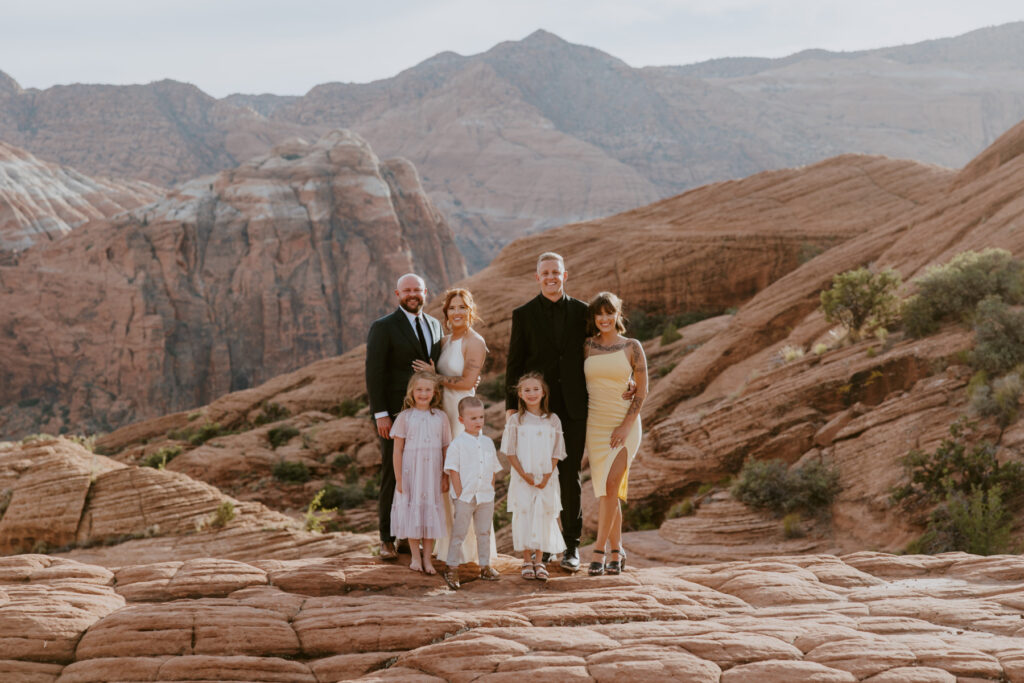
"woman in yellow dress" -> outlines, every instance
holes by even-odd
[[[622,301],[611,292],[601,292],[590,302],[588,323],[591,335],[586,341],[584,368],[589,399],[586,444],[590,466],[592,484],[599,503],[598,530],[589,575],[619,574],[626,556],[621,547],[622,520],[620,500],[626,501],[629,465],[639,448],[642,430],[639,413],[648,391],[648,378],[645,354],[640,341],[622,336],[626,329],[621,315]],[[636,385],[632,400],[625,400],[622,393],[628,389],[631,377]]]

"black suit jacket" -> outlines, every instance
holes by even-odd
[[[519,403],[514,386],[525,372],[536,371],[542,373],[549,387],[552,409],[564,406],[565,416],[575,420],[586,420],[588,397],[583,369],[588,307],[581,301],[568,296],[563,342],[560,348],[556,343],[543,309],[541,300],[541,294],[513,311],[511,334],[506,372],[507,399],[506,408],[515,409]]]
[[[365,368],[365,378],[370,404],[371,414],[386,411],[393,416],[401,411],[408,383],[413,373],[412,362],[417,359],[438,361],[442,335],[440,323],[428,314],[421,313],[423,320],[429,325],[432,342],[429,359],[423,358],[418,338],[403,310],[399,308],[392,313],[377,320],[372,324],[368,333]]]

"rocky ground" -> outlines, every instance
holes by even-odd
[[[459,681],[584,681],[831,682],[885,682],[1024,681],[1024,560],[1014,556],[981,558],[960,553],[929,557],[862,552],[840,557],[829,555],[778,556],[751,561],[629,569],[618,577],[557,574],[544,584],[517,577],[515,560],[502,555],[499,582],[472,580],[472,567],[464,567],[462,590],[453,593],[438,580],[365,555],[247,562],[207,558],[106,567],[34,553],[0,559],[0,676],[6,681],[186,681],[219,680],[320,682],[344,680]]]

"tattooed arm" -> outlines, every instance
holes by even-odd
[[[622,446],[639,414],[648,392],[648,375],[646,359],[643,348],[639,341],[632,339],[628,342],[627,350],[636,386],[628,409],[621,424],[611,434],[611,447],[616,448]]]
[[[462,376],[449,376],[439,375],[439,380],[443,386],[456,390],[468,390],[474,388],[477,384],[485,362],[487,349],[482,337],[472,332],[465,337],[463,342],[464,358],[464,367]]]

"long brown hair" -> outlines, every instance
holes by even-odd
[[[518,415],[520,419],[528,409],[523,399],[519,396],[519,392],[524,382],[528,380],[535,380],[540,382],[543,392],[543,396],[540,405],[542,416],[546,417],[550,414],[549,405],[549,388],[542,374],[538,372],[529,372],[522,375],[519,379],[516,385],[516,392],[518,403]]]
[[[442,393],[436,376],[433,372],[425,371],[420,371],[413,374],[407,386],[407,391],[403,403],[403,409],[415,408],[415,400],[413,394],[414,387],[417,381],[421,380],[425,380],[431,383],[434,389],[434,394],[430,403],[430,409],[441,408],[442,402]]]
[[[616,321],[615,325],[618,333],[622,334],[626,332],[625,320],[622,314],[622,301],[616,294],[606,291],[598,293],[588,304],[588,309],[587,332],[588,336],[595,336],[599,331],[595,323],[595,316],[600,313],[605,314],[612,313],[616,314]]]
[[[473,296],[469,290],[462,288],[453,288],[446,291],[444,295],[444,300],[442,309],[443,319],[442,326],[447,331],[451,331],[451,326],[448,317],[448,309],[453,298],[457,296],[461,297],[468,310],[467,317],[467,326],[471,327],[480,319],[477,314],[477,308]]]

